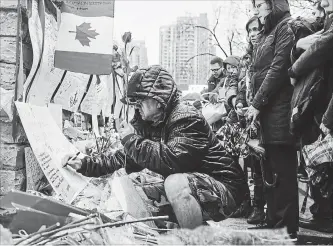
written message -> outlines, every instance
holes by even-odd
[[[61,161],[64,157],[64,156],[69,154],[74,156],[78,151],[76,147],[67,140],[55,122],[48,108],[47,107],[35,106],[28,104],[19,102],[15,102],[20,118],[26,133],[32,149],[46,177],[57,194],[60,197],[67,203],[71,203],[75,198],[87,185],[90,179],[76,172],[70,167],[63,168],[61,165]]]

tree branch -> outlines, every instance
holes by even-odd
[[[203,53],[195,55],[191,57],[187,60],[186,61],[185,63],[187,63],[196,57],[201,56],[207,55],[214,56],[216,56],[214,54],[207,52],[205,53]]]
[[[221,9],[221,5],[218,9],[218,16],[216,18],[216,23],[213,29],[213,33],[217,33],[215,32],[216,30],[216,28],[219,22],[220,15]]]

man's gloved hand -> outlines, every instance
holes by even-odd
[[[133,127],[130,123],[125,122],[127,121],[122,121],[124,122],[121,122],[120,127],[118,131],[118,133],[121,139],[122,139],[128,135],[134,133],[135,133],[135,131]]]
[[[61,161],[61,166],[65,168],[67,165],[71,167],[76,170],[80,169],[82,166],[82,161],[86,156],[85,154],[81,153],[78,155],[76,155],[68,154],[63,157]]]

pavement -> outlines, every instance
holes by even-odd
[[[312,230],[305,229],[300,227],[298,235],[298,240],[297,245],[333,245],[333,234],[329,233],[324,233]],[[255,228],[255,225],[248,225],[245,218],[230,218],[220,222],[216,222],[210,221],[207,223],[211,226],[224,227],[229,229],[240,230],[247,230]],[[299,183],[299,198],[300,207],[301,209],[306,189],[306,184],[302,183]],[[309,210],[309,206],[314,202],[309,196],[307,203],[306,210],[304,214],[299,214],[304,218],[310,218],[311,214]],[[251,191],[253,187],[250,186]]]

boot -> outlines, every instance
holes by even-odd
[[[247,220],[248,225],[249,224],[259,224],[264,223],[265,219],[264,205],[265,205],[264,193],[262,179],[261,175],[259,174],[254,173],[253,177],[254,179],[254,194],[253,205],[253,209]]]
[[[263,206],[262,208],[258,206],[254,206],[253,209],[252,213],[249,216],[247,220],[247,223],[250,224],[260,224],[264,222],[265,220],[265,214]]]

